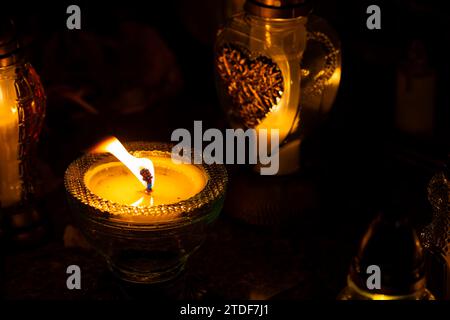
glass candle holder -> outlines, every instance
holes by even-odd
[[[217,89],[220,101],[230,127],[234,128],[274,129],[278,129],[280,145],[279,155],[280,161],[279,175],[292,174],[300,169],[300,143],[324,122],[335,100],[341,77],[341,54],[339,38],[334,30],[325,20],[310,13],[311,9],[310,1],[296,0],[284,0],[275,2],[267,0],[247,0],[242,12],[236,14],[229,18],[218,32],[215,47],[215,65]],[[257,172],[260,166],[255,166]]]
[[[222,165],[201,165],[181,164],[174,175],[174,182],[170,189],[179,189],[179,175],[185,175],[193,181],[205,179],[202,183],[193,187],[194,194],[185,199],[152,204],[121,203],[117,199],[111,200],[101,196],[101,192],[96,189],[102,175],[106,179],[117,173],[117,161],[112,155],[105,153],[87,154],[76,160],[68,167],[65,176],[65,185],[69,201],[75,220],[89,242],[106,260],[109,268],[114,274],[125,281],[137,283],[157,283],[167,281],[176,277],[184,270],[187,259],[201,244],[205,238],[208,228],[217,217],[223,205],[227,180],[226,168]],[[171,163],[170,166],[179,167],[171,162],[171,144],[136,142],[125,145],[128,151],[137,158],[162,159]],[[156,184],[159,177],[166,175],[169,168],[155,161]],[[128,201],[132,201],[125,195]]]
[[[360,244],[358,253],[352,261],[347,279],[347,285],[338,296],[338,300],[435,300],[434,295],[428,290],[426,280],[423,250],[416,233],[408,219],[401,213],[396,210],[401,210],[400,205],[394,205],[378,216],[371,224]],[[379,276],[379,287],[369,287],[374,276]]]
[[[36,168],[33,162],[37,144],[44,122],[46,106],[46,96],[40,78],[31,64],[24,58],[15,27],[12,21],[0,19],[0,217],[0,234],[2,228],[7,235],[8,241],[17,246],[33,245],[45,236],[45,224],[41,213],[36,209],[35,200],[34,180]]]

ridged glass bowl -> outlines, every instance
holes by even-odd
[[[100,164],[111,161],[117,161],[112,155],[105,153],[98,154],[86,154],[70,164],[65,174],[65,186],[70,206],[75,220],[88,241],[106,260],[110,270],[122,280],[137,283],[158,283],[173,279],[184,270],[187,259],[201,244],[205,238],[208,228],[217,217],[223,205],[227,181],[226,168],[222,165],[196,165],[207,177],[206,185],[199,193],[188,199],[172,204],[141,207],[120,204],[101,198],[90,191],[85,182],[85,176],[88,170]],[[161,143],[133,142],[124,145],[128,151],[136,157],[166,156],[170,158],[172,145]]]

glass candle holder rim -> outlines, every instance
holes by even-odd
[[[164,228],[179,227],[186,223],[191,224],[198,220],[207,219],[209,210],[204,210],[205,214],[193,216],[189,213],[198,213],[198,209],[212,205],[218,199],[224,196],[228,178],[224,164],[190,164],[202,169],[207,178],[205,187],[197,194],[185,200],[171,204],[164,204],[146,207],[139,207],[117,203],[100,197],[88,189],[85,183],[84,177],[86,173],[94,164],[101,163],[110,158],[115,159],[113,155],[106,153],[87,153],[72,162],[65,172],[64,181],[65,188],[69,195],[86,206],[104,214],[90,215],[86,218],[99,223],[105,223],[113,226],[134,228]],[[161,142],[153,142],[136,141],[123,144],[132,155],[141,152],[152,152],[170,155],[173,144]],[[143,216],[148,217],[150,221],[136,221],[128,220],[134,216]],[[191,148],[191,156],[196,151]]]

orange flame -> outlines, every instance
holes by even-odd
[[[108,152],[112,154],[127,167],[140,182],[147,188],[147,182],[143,180],[141,173],[140,173],[142,169],[148,169],[153,177],[152,182],[150,187],[153,187],[155,180],[155,175],[154,168],[153,164],[151,160],[147,158],[137,158],[131,155],[125,148],[118,139],[114,137],[110,137],[100,143],[90,151],[96,153],[101,153]]]

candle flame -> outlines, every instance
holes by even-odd
[[[137,158],[133,156],[129,153],[118,139],[114,137],[110,137],[102,142],[92,149],[92,152],[98,153],[107,152],[111,153],[129,169],[138,180],[142,183],[144,187],[148,188],[148,185],[144,178],[141,174],[141,169],[148,169],[152,177],[151,182],[150,188],[152,188],[154,184],[155,180],[155,175],[154,168],[153,164],[151,160],[147,158]]]

